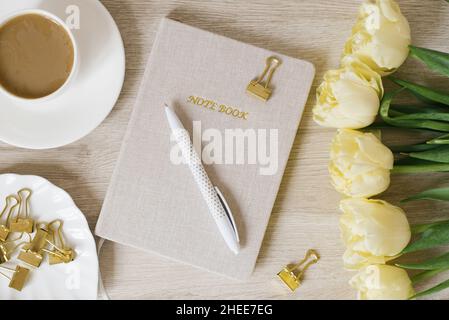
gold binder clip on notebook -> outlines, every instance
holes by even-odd
[[[32,193],[31,189],[25,188],[18,191],[19,200],[20,200],[19,208],[17,216],[12,219],[9,226],[10,232],[20,232],[33,233],[34,225],[34,221],[30,217],[30,200]]]
[[[295,291],[301,284],[304,274],[309,267],[319,261],[320,257],[318,253],[312,249],[307,251],[305,258],[297,264],[288,265],[282,270],[278,273],[279,278],[289,287],[291,291]]]
[[[5,267],[0,267],[0,269],[13,274],[12,275],[11,277],[4,273],[0,271],[0,275],[1,275],[10,280],[9,285],[9,287],[14,289],[20,291],[22,290],[27,279],[30,270],[21,266],[17,265],[15,269],[13,269]]]
[[[248,93],[266,102],[270,97],[272,93],[272,89],[270,88],[270,84],[274,73],[281,64],[281,60],[277,57],[271,56],[266,61],[266,65],[265,69],[262,74],[259,78],[250,82],[247,88],[247,93]],[[267,77],[266,81],[263,80]]]

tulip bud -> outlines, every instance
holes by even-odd
[[[398,5],[392,0],[372,0],[362,4],[356,24],[352,31],[352,35],[348,40],[345,46],[344,55],[355,55],[362,61],[375,71],[383,76],[394,72],[405,60],[409,53],[409,46],[411,42],[410,28],[407,20],[402,14]]]
[[[314,120],[320,125],[328,127],[357,129],[365,127],[373,123],[379,110],[380,103],[379,99],[383,96],[383,88],[381,78],[377,73],[371,70],[368,66],[351,56],[347,56],[343,61],[343,66],[339,69],[326,72],[322,83],[317,90],[316,104],[313,110]]]
[[[336,190],[350,197],[371,197],[384,191],[388,188],[390,181],[390,171],[393,167],[393,154],[387,147],[383,145],[375,135],[371,133],[365,133],[354,130],[344,129],[339,129],[333,141],[331,148],[329,171],[331,177],[332,183]]]
[[[350,285],[358,291],[358,300],[404,300],[408,299],[414,295],[414,290],[410,278],[405,270],[394,266],[386,265],[370,265],[360,270],[350,281]]]
[[[378,200],[359,198],[350,198],[340,201],[340,209],[343,213],[340,219],[340,228],[342,233],[342,237],[347,249],[343,258],[345,267],[349,269],[358,269],[370,264],[383,264],[394,258],[406,247],[410,240],[411,236],[410,227],[406,216],[403,210],[384,201]]]

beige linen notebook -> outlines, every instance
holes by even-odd
[[[100,237],[164,256],[234,278],[247,279],[252,273],[264,235],[314,75],[314,68],[310,63],[265,50],[217,35],[168,19],[163,19],[151,53],[142,84],[120,155],[96,228],[96,234]],[[170,140],[170,131],[164,111],[164,102],[172,106],[191,135],[194,127],[203,135],[203,155],[209,155],[205,168],[213,183],[220,188],[234,215],[241,239],[241,252],[236,256],[228,249],[214,222],[186,164],[176,164],[176,143]],[[273,74],[271,85],[273,92],[267,103],[246,93],[247,85],[264,71],[267,58],[274,55],[281,59],[282,63]],[[248,139],[238,148],[237,136],[231,137],[241,128]],[[244,153],[244,159],[238,156],[239,151]],[[257,139],[257,153],[253,150]],[[232,144],[234,137],[235,149]]]

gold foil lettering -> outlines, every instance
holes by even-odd
[[[209,110],[218,112],[223,114],[237,119],[248,120],[249,112],[242,111],[238,108],[229,106],[224,104],[220,104],[213,100],[197,96],[190,96],[187,98],[187,102],[194,105],[205,108]]]

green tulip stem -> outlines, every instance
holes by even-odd
[[[401,165],[395,165],[391,172],[391,173],[396,174],[406,174],[436,172],[448,172],[449,170],[449,163],[431,163],[431,164]]]

